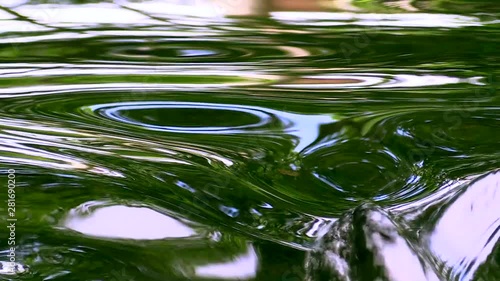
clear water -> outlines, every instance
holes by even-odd
[[[202,3],[198,1],[149,2],[47,1],[0,0],[0,175],[2,189],[0,255],[2,280],[304,280],[304,261],[321,228],[367,200],[391,212],[410,240],[438,239],[438,246],[450,242],[452,247],[424,247],[444,280],[500,280],[498,241],[500,199],[496,195],[500,174],[490,174],[488,188],[471,188],[485,183],[472,180],[499,168],[500,105],[497,93],[499,73],[500,11],[497,1],[412,1],[364,1],[349,2],[358,11],[266,11],[247,16],[230,17],[222,15],[245,2]],[[5,269],[13,252],[18,266],[11,275]],[[15,201],[9,201],[8,180],[15,180]],[[462,208],[451,208],[453,199],[463,203]],[[16,248],[12,251],[8,237],[13,234]],[[8,206],[9,202],[15,202],[14,216]],[[6,228],[15,221],[15,232]]]

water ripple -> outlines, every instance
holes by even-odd
[[[243,72],[203,70],[185,70],[181,73],[174,72],[167,67],[148,67],[118,66],[111,68],[105,65],[96,66],[92,65],[46,65],[39,69],[14,67],[6,69],[0,80],[5,86],[0,92],[0,98],[31,96],[88,90],[97,91],[104,91],[133,89],[142,90],[163,90],[213,88],[218,88],[234,86],[245,86],[256,85],[269,82],[276,78],[272,76],[249,72]],[[21,78],[23,82],[22,85],[28,86],[19,86]]]
[[[272,122],[273,117],[261,111],[251,108],[230,105],[198,103],[188,103],[170,102],[154,103],[150,102],[144,103],[137,103],[128,103],[93,105],[90,109],[97,112],[110,119],[129,124],[138,125],[149,129],[169,132],[188,133],[208,133],[212,134],[219,133],[239,133],[256,128],[262,127]],[[169,122],[169,116],[175,121],[175,116],[185,116],[183,120],[179,122],[170,121],[178,126],[156,125],[150,123],[161,123],[162,120]],[[220,125],[226,122],[230,123],[237,120],[245,122],[248,124],[240,124],[221,126]],[[181,126],[180,122],[186,123],[186,126]],[[195,117],[199,115],[199,119]]]
[[[369,74],[350,74],[339,73],[328,75],[326,74],[314,76],[303,76],[289,84],[276,84],[275,87],[295,89],[331,89],[354,88],[371,88],[375,89],[382,88],[417,88],[433,86],[440,86],[458,84],[485,85],[480,82],[483,77],[460,78],[441,75],[425,75],[403,74],[394,74],[396,75],[371,73]]]
[[[426,236],[433,253],[456,278],[469,278],[473,269],[495,280],[498,237],[495,227],[495,195],[491,186],[480,184],[483,196],[474,196],[472,187],[463,193],[465,201],[453,196],[474,177],[499,168],[499,109],[496,91],[498,40],[494,13],[455,13],[435,7],[449,4],[413,1],[409,7],[402,2],[346,1],[361,13],[270,12],[270,17],[223,17],[244,4],[217,7],[211,4],[178,10],[180,1],[113,2],[85,4],[58,4],[53,1],[20,1],[0,6],[0,161],[3,175],[16,170],[17,266],[18,274],[29,266],[29,274],[18,278],[50,280],[164,280],[166,275],[176,280],[242,278],[278,280],[288,277],[303,280],[304,251],[312,250],[314,240],[346,211],[368,200],[392,211],[406,226],[409,238]],[[0,276],[8,258],[8,244],[4,239],[0,265]],[[463,227],[452,222],[457,213],[463,213]],[[469,210],[470,201],[488,203]],[[392,13],[415,8],[423,13]],[[4,205],[0,217],[5,221],[9,216]],[[467,11],[482,4],[461,5]],[[467,228],[478,229],[453,237]]]

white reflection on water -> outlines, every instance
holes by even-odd
[[[2,0],[1,3],[2,6],[7,7],[15,7],[26,3],[30,0]]]
[[[386,74],[378,73],[360,74],[338,73],[336,74],[327,74],[312,76],[305,76],[300,78],[309,82],[307,83],[294,82],[293,84],[277,84],[273,87],[297,89],[333,89],[356,88],[394,88],[439,86],[464,83],[475,85],[485,85],[480,80],[484,77],[475,77],[463,78],[440,75],[424,75],[402,74]]]
[[[366,222],[362,227],[363,229],[367,248],[375,253],[374,259],[376,263],[384,266],[386,273],[390,276],[390,280],[397,281],[439,281],[438,277],[430,270],[424,270],[418,256],[405,238],[400,235],[397,226],[390,220],[388,216],[380,212],[368,212],[366,215]]]
[[[253,247],[254,246],[249,245],[246,253],[236,257],[232,260],[227,262],[221,263],[215,263],[196,267],[195,272],[196,276],[201,277],[207,278],[230,279],[250,279],[255,277],[257,272],[258,266],[258,257]]]
[[[151,24],[160,23],[158,20],[154,20],[147,16],[136,12],[124,9],[120,9],[119,6],[109,3],[100,3],[98,4],[68,5],[53,5],[49,4],[31,5],[24,5],[14,9],[16,12],[34,20],[39,23],[47,24],[74,23],[90,24],[92,25],[106,23],[118,24],[122,23]]]
[[[17,275],[22,274],[28,272],[28,267],[20,263],[7,261],[0,261],[0,276],[3,275]],[[4,280],[3,277],[2,280]]]
[[[460,280],[472,280],[474,274],[479,265],[484,262],[491,253],[493,249],[500,237],[500,170],[486,176],[476,181],[457,197],[452,199],[452,201],[439,218],[435,227],[429,238],[430,246],[433,252],[444,262],[455,271],[463,271],[455,273],[461,275]]]
[[[48,31],[53,30],[53,29],[46,27],[32,24],[32,23],[17,20],[11,19],[9,18],[10,14],[3,14],[1,10],[0,11],[0,21],[1,19],[0,28],[0,33],[11,32],[29,32],[44,31]],[[4,42],[10,38],[5,38],[7,39],[2,40],[2,42]]]
[[[272,17],[287,24],[296,24],[314,26],[348,25],[371,26],[382,26],[405,27],[440,27],[457,28],[471,26],[482,26],[479,18],[468,16],[441,14],[416,13],[394,14],[370,14],[366,13],[362,14],[350,13],[311,12],[272,12]]]
[[[65,227],[90,236],[109,238],[147,240],[188,237],[195,235],[195,231],[180,221],[146,207],[134,207],[118,205],[99,207],[94,207],[103,203],[101,202],[88,202],[77,207],[71,210],[64,223]]]
[[[266,8],[265,1],[251,1],[199,0],[192,3],[177,1],[142,1],[136,4],[125,0],[112,3],[87,4],[75,5],[53,4],[23,5],[13,8],[14,11],[27,17],[38,23],[63,26],[68,23],[75,23],[93,25],[106,23],[119,24],[167,24],[160,18],[165,17],[191,16],[194,18],[183,18],[185,24],[201,24],[195,17],[209,19],[217,19],[219,24],[232,21],[225,15],[234,15],[269,14],[275,19],[288,24],[295,24],[317,26],[349,25],[370,26],[413,27],[437,27],[456,28],[470,26],[482,26],[481,21],[476,17],[448,14],[413,13],[397,14],[365,13],[335,12],[273,12]],[[346,6],[342,9],[355,10],[355,7],[350,8]]]

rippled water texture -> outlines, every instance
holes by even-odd
[[[199,1],[129,2],[0,0],[0,164],[1,196],[0,280],[305,280],[304,262],[321,231],[367,200],[389,213],[386,221],[411,242],[443,280],[500,280],[499,227],[499,151],[500,105],[497,93],[499,73],[500,13],[497,1],[448,0],[422,1],[337,1],[328,9],[308,7],[308,12],[258,9],[253,15],[231,16],[247,8],[246,1],[212,3]],[[364,222],[346,219],[348,228],[363,229]],[[489,172],[488,182],[470,182]]]

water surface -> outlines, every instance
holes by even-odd
[[[177,0],[169,5],[149,2],[41,1],[0,1],[0,163],[3,185],[7,186],[8,169],[15,169],[16,191],[16,261],[30,269],[26,274],[0,275],[4,280],[302,280],[304,258],[322,227],[363,202],[372,201],[407,221],[414,234],[435,226],[435,212],[447,199],[476,177],[499,168],[500,103],[497,94],[499,70],[499,11],[496,1],[414,1],[412,8],[373,1],[352,1],[357,10],[279,11],[244,17],[227,17],[219,4],[180,6]],[[469,242],[488,249],[484,253],[466,252],[466,262],[456,261],[450,248],[437,250],[451,280],[496,280],[500,277],[497,235],[493,242],[473,238]],[[442,228],[450,239],[472,227],[466,220]],[[2,261],[9,261],[9,240],[0,239]],[[6,225],[9,214],[7,203],[0,205],[0,216]],[[485,208],[469,212],[480,218],[497,210]],[[479,205],[492,194],[472,199]]]

